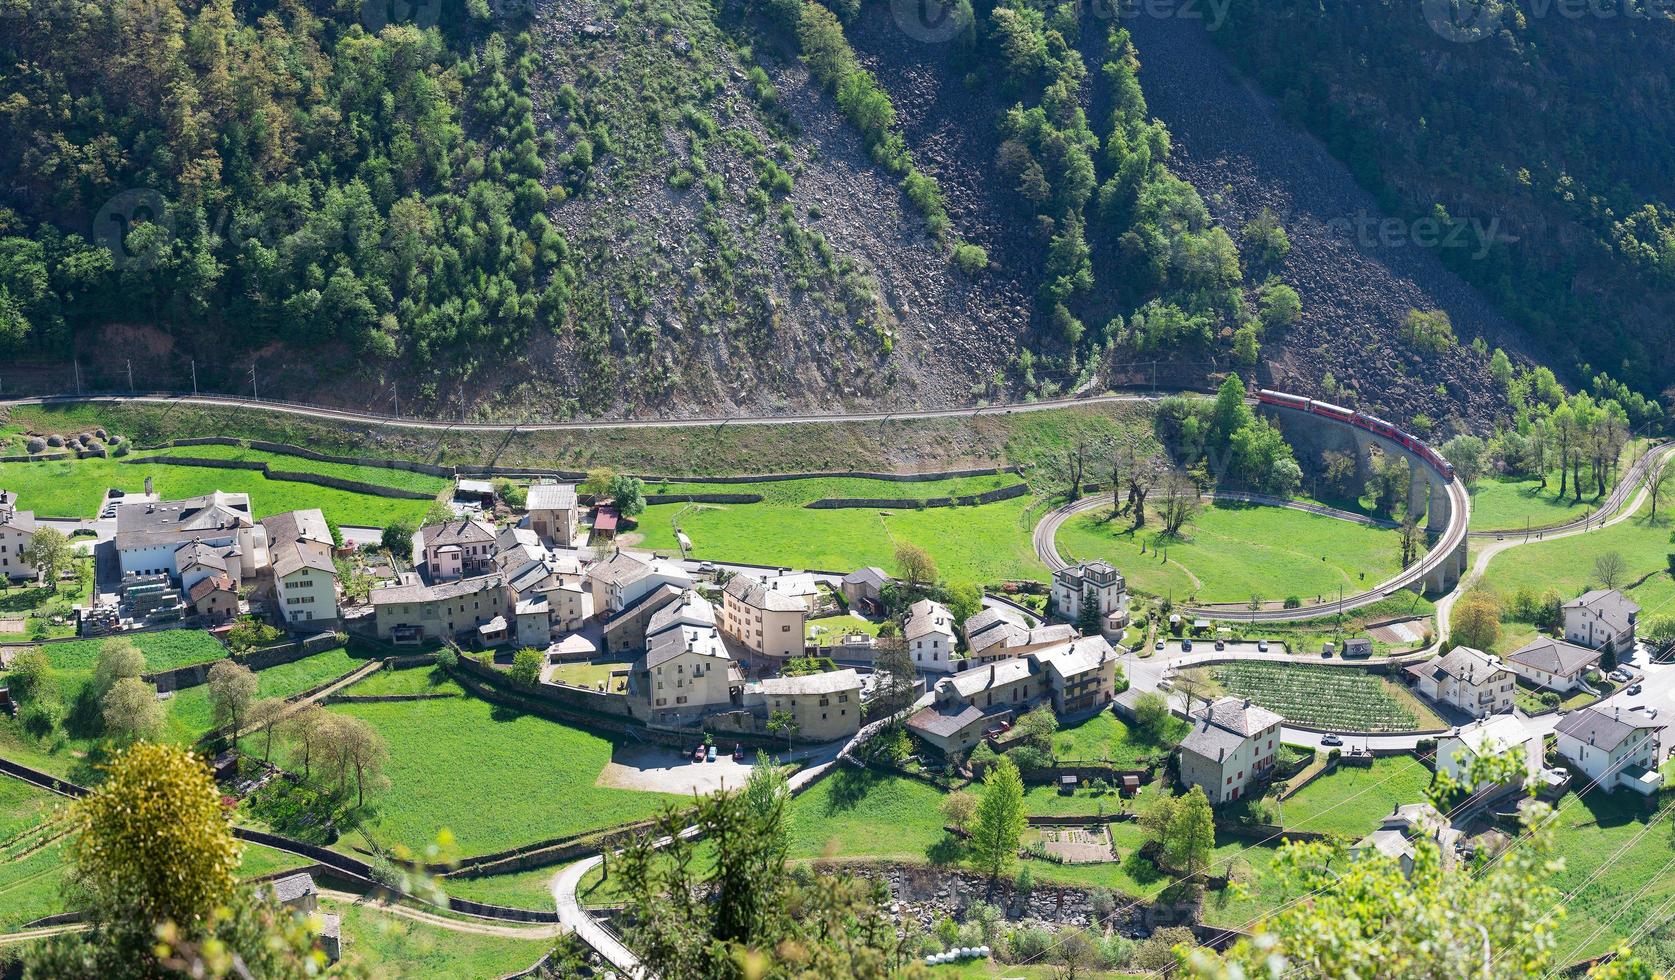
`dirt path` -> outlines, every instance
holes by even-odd
[[[369,907],[417,922],[462,933],[508,938],[529,939],[551,938],[562,934],[567,930],[558,923],[529,926],[501,926],[446,917],[397,903],[390,903],[347,892],[325,889],[321,889],[319,895],[336,901]]]

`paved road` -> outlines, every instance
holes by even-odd
[[[1435,544],[1421,560],[1371,590],[1332,601],[1305,604],[1291,609],[1277,607],[1251,611],[1226,605],[1184,606],[1179,609],[1182,616],[1240,620],[1250,622],[1282,623],[1321,618],[1370,605],[1421,583],[1444,562],[1450,560],[1465,539],[1469,522],[1469,495],[1459,480],[1448,483],[1452,519]],[[1063,523],[1072,516],[1107,505],[1108,499],[1095,496],[1062,505],[1045,515],[1033,531],[1033,542],[1037,556],[1051,569],[1056,570],[1068,566],[1056,548],[1056,534]],[[1363,516],[1327,507],[1258,494],[1218,492],[1207,495],[1213,498],[1268,504],[1363,523],[1379,523]]]
[[[924,419],[968,418],[983,415],[1023,413],[1082,406],[1154,401],[1166,393],[1110,393],[1106,394],[960,408],[788,415],[771,417],[731,416],[669,417],[645,419],[605,419],[588,421],[496,423],[454,422],[411,418],[285,402],[262,401],[222,396],[151,394],[142,395],[60,396],[0,400],[0,406],[94,403],[135,403],[239,408],[276,412],[312,418],[415,429],[502,433],[517,431],[550,431],[734,425],[773,425],[843,423]]]

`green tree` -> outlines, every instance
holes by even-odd
[[[901,541],[896,544],[894,552],[895,563],[899,577],[909,586],[920,585],[928,586],[936,582],[939,574],[936,563],[922,547],[908,541]]]
[[[411,560],[411,540],[416,528],[410,521],[401,520],[386,526],[381,534],[381,547],[399,558]]]
[[[235,838],[215,780],[202,760],[177,747],[139,743],[113,755],[106,778],[95,790],[70,805],[68,856],[75,888],[89,914],[87,931],[62,935],[33,944],[25,955],[29,974],[71,978],[135,978],[164,976],[302,976],[311,972],[313,938],[308,920],[282,913],[268,898],[238,886],[241,847]]]
[[[539,683],[542,670],[546,664],[546,654],[542,651],[528,647],[524,647],[515,652],[512,665],[508,673],[509,678],[520,686],[533,688]]]
[[[36,530],[23,550],[22,557],[24,563],[38,570],[49,587],[56,591],[61,575],[73,566],[75,559],[74,548],[62,533],[53,528],[44,527]]]
[[[1272,279],[1259,288],[1258,295],[1261,322],[1266,329],[1277,329],[1292,325],[1301,317],[1301,304],[1299,295],[1293,287]]]
[[[787,741],[787,752],[791,751],[792,743],[800,728],[793,715],[788,711],[781,709],[771,711],[765,726],[770,733],[783,734]]]
[[[166,719],[165,707],[158,701],[156,687],[136,677],[126,677],[116,681],[100,700],[101,714],[107,736],[119,742],[131,742],[154,738],[164,730]]]
[[[12,658],[6,680],[11,698],[20,703],[47,699],[51,682],[50,663],[44,652],[38,647],[28,647]]]
[[[629,517],[637,516],[645,510],[646,504],[643,481],[636,477],[623,474],[612,478],[609,488],[609,495],[620,514]]]
[[[958,789],[945,797],[940,807],[941,814],[950,826],[963,833],[970,824],[978,809],[979,799],[974,793]]]
[[[1457,476],[1468,488],[1473,486],[1486,470],[1487,450],[1483,440],[1475,436],[1466,434],[1453,437],[1441,447],[1441,453],[1448,462],[1454,466]]]
[[[649,972],[664,977],[711,978],[817,976],[881,980],[894,975],[901,949],[877,887],[838,873],[801,878],[788,872],[781,828],[785,807],[784,795],[775,790],[765,811],[749,793],[716,793],[685,809],[666,811],[646,833],[633,835],[615,862],[615,878],[634,914],[624,924],[626,944],[636,951]],[[688,825],[699,827],[704,850],[683,832]]]
[[[130,640],[119,637],[110,637],[102,643],[93,668],[91,683],[94,694],[101,697],[123,678],[138,678],[145,672],[145,654]]]
[[[1188,874],[1195,874],[1207,867],[1215,845],[1213,812],[1201,786],[1194,785],[1190,791],[1177,800],[1161,842],[1164,861],[1169,867]]]
[[[208,697],[216,727],[227,727],[231,741],[236,741],[258,688],[258,678],[248,667],[230,660],[221,660],[211,667],[207,677]]]
[[[1017,766],[1007,757],[1001,756],[985,775],[983,794],[978,806],[970,844],[974,867],[987,874],[992,882],[1012,866],[1027,821],[1023,803],[1023,785]]]
[[[582,492],[590,495],[597,499],[611,496],[611,488],[616,476],[615,471],[608,467],[588,469],[585,481],[582,485]]]
[[[959,583],[948,586],[945,592],[945,603],[956,623],[961,623],[982,611],[982,589],[974,583]]]
[[[1501,608],[1498,601],[1492,593],[1483,589],[1475,589],[1458,599],[1450,613],[1450,636],[1455,643],[1481,650],[1491,650],[1499,637]]]

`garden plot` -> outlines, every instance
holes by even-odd
[[[1287,664],[1266,662],[1216,664],[1210,671],[1216,682],[1230,694],[1248,698],[1282,715],[1288,721],[1312,728],[1358,732],[1403,732],[1442,727],[1440,720],[1406,690],[1379,675],[1353,668]]]
[[[1108,828],[1103,824],[1081,827],[1044,827],[1039,832],[1039,842],[1043,852],[1049,859],[1068,864],[1092,863],[1114,861],[1116,857]]]

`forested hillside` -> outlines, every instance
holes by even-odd
[[[1464,236],[1466,247],[1438,249],[1442,258],[1564,362],[1553,366],[1575,377],[1603,370],[1654,396],[1675,381],[1675,351],[1666,341],[1675,310],[1675,210],[1675,24],[1657,4],[1583,5],[1537,4],[1504,0],[1458,5],[1391,0],[1234,0],[1228,22],[1213,35],[1247,73],[1279,99],[1289,118],[1315,132],[1393,212],[1417,219],[1435,215],[1445,233]]]

